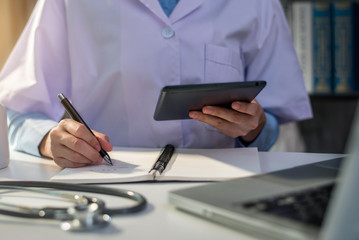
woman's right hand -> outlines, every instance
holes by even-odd
[[[103,159],[99,153],[101,148],[108,152],[114,148],[109,141],[109,137],[107,135],[94,131],[95,136],[89,131],[85,125],[71,119],[64,119],[55,127],[51,129],[43,139],[39,146],[40,154],[53,159],[55,163],[61,167],[67,168],[74,168],[97,164],[101,163]]]

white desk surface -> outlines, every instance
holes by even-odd
[[[243,234],[239,232],[180,211],[176,209],[168,203],[167,196],[169,191],[181,188],[203,184],[206,183],[180,183],[141,183],[119,184],[108,184],[106,187],[127,189],[139,192],[146,197],[148,204],[147,208],[142,212],[135,214],[123,216],[118,216],[113,218],[110,226],[93,232],[81,233],[63,232],[59,227],[59,223],[55,221],[31,220],[0,215],[0,235],[2,240],[13,239],[82,239],[86,240],[97,239],[144,239],[148,240],[157,239],[172,239],[170,240],[183,239],[224,239],[228,240],[235,239],[254,239],[249,236]],[[53,176],[61,170],[51,160],[43,159],[17,152],[11,152],[11,158],[9,167],[0,170],[0,181],[17,180],[47,181]],[[260,152],[259,156],[261,164],[262,172],[268,172],[278,170],[309,163],[332,159],[343,155],[335,154],[293,153],[265,152]],[[117,199],[110,197],[102,197],[110,207],[115,207]]]

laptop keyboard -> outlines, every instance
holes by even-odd
[[[256,211],[263,212],[269,214],[273,214],[280,217],[287,218],[305,223],[311,225],[321,227],[327,207],[334,184],[333,184],[311,189],[279,196],[244,203],[242,207]]]

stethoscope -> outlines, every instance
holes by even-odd
[[[101,187],[90,185],[73,184],[49,182],[33,181],[0,181],[0,189],[12,189],[24,191],[28,191],[55,196],[67,200],[74,202],[74,206],[66,208],[51,207],[37,208],[0,202],[0,205],[8,207],[6,208],[0,208],[0,214],[16,217],[38,219],[48,219],[61,221],[60,228],[65,231],[89,231],[107,226],[110,222],[112,217],[116,215],[135,213],[144,209],[147,203],[146,199],[140,194],[136,192],[127,190]],[[121,208],[114,208],[110,209],[105,207],[105,202],[99,198],[48,190],[45,189],[50,189],[81,192],[94,193],[115,196],[132,200],[137,203],[132,206]],[[35,189],[37,188],[46,188],[44,189]]]

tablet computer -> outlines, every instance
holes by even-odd
[[[162,88],[156,107],[154,115],[154,119],[158,121],[169,120],[190,119],[189,112],[193,110],[201,110],[205,105],[230,107],[233,101],[242,101],[251,102],[266,85],[266,81],[250,81],[248,82],[240,82],[220,83],[202,84],[180,85],[166,86]]]

